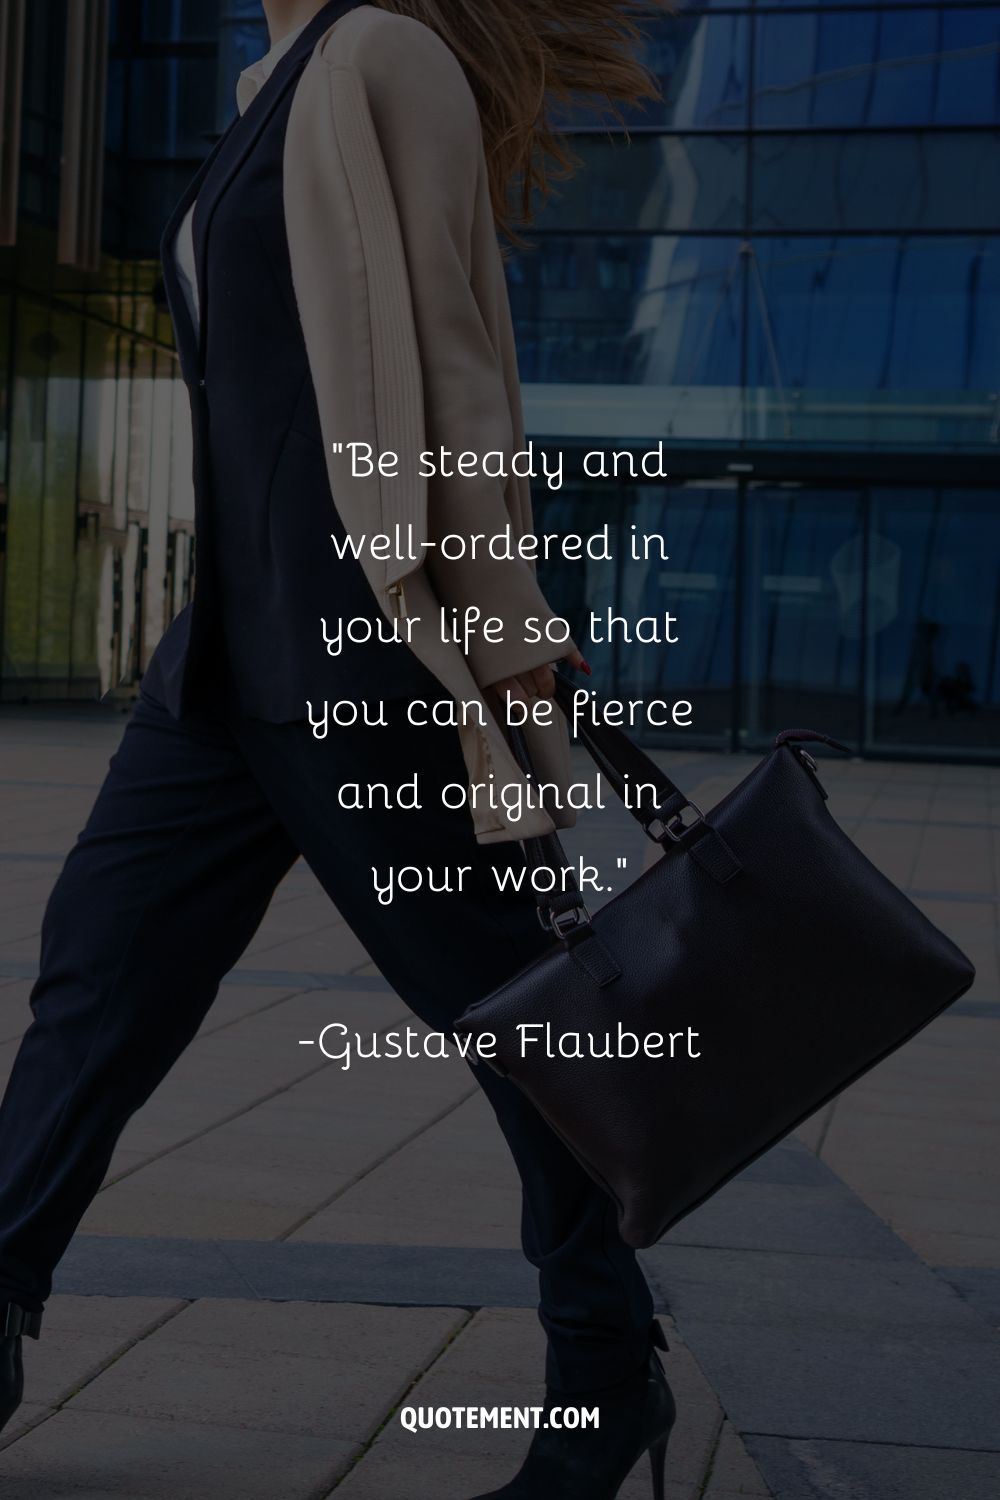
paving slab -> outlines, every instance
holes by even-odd
[[[770,1480],[776,1500],[885,1500],[995,1500],[1000,1491],[1000,1455],[920,1446],[811,1441],[789,1441],[781,1438],[750,1436],[747,1440],[750,1451]]]
[[[174,1420],[161,1421],[65,1408],[0,1454],[0,1489],[5,1500],[206,1500],[322,1500],[358,1453],[357,1446],[326,1438]]]
[[[771,1492],[742,1440],[728,1420],[722,1424],[718,1443],[713,1456],[707,1484],[704,1490],[704,1500],[731,1500],[737,1496],[750,1500],[769,1500]]]
[[[241,982],[222,984],[199,1031],[197,1040],[213,1034],[243,1019],[280,1004],[298,993],[294,986],[285,986],[278,988],[248,985]]]
[[[1000,1192],[1000,1157],[995,1146],[1000,1132],[1000,1093],[996,1085],[1000,1046],[1000,1021],[948,1013],[838,1098],[820,1146],[824,1161],[929,1264],[1000,1267],[1000,1225],[996,1205]]]
[[[370,956],[361,942],[344,923],[336,924],[327,921],[312,932],[268,943],[266,935],[259,943],[250,962],[252,967],[287,968],[300,967],[319,971],[332,970],[344,971],[370,961]]]
[[[801,1186],[820,1187],[841,1185],[835,1174],[796,1134],[785,1139],[748,1166],[734,1181],[745,1183],[762,1183],[786,1186]]]
[[[23,1351],[26,1377],[26,1394],[32,1402],[55,1409],[136,1344],[185,1310],[187,1302],[179,1298],[55,1296],[47,1303],[42,1336],[39,1340],[23,1339]]]
[[[204,1027],[145,1106],[129,1122],[107,1176],[112,1182],[124,1169],[169,1150],[247,1110],[325,1067],[321,1054],[298,1045],[299,1036],[314,1037],[332,1015],[352,1026],[379,1031],[404,1018],[407,1014],[400,1000],[386,996],[331,995],[318,990],[304,993],[236,986],[231,989],[244,1013],[225,1018],[227,992],[212,1006]],[[256,996],[256,1005],[247,1010],[249,995]]]
[[[31,1401],[24,1401],[0,1434],[0,1452],[21,1438],[32,1428],[54,1415],[55,1408]],[[3,1478],[2,1459],[0,1461],[0,1486]]]
[[[1000,1329],[1000,1268],[985,1267],[953,1266],[936,1266],[937,1273],[953,1287],[985,1321],[995,1328]]]
[[[738,1336],[759,1328],[810,1328],[847,1333],[893,1333],[914,1330],[954,1335],[958,1340],[996,1344],[989,1326],[957,1292],[903,1247],[899,1259],[756,1253],[708,1247],[696,1249],[664,1243],[642,1254],[650,1275],[676,1315],[720,1324]]]
[[[455,1058],[445,1062],[393,1062],[392,1088],[376,1064],[344,1071],[322,1061],[308,1076],[188,1144],[183,1145],[100,1193],[83,1224],[87,1232],[269,1239],[290,1232],[332,1200],[333,1196],[476,1089],[468,1067]]]
[[[739,1431],[908,1445],[923,1442],[942,1447],[1000,1450],[1000,1429],[996,1421],[996,1393],[1000,1386],[1000,1343],[992,1329],[939,1278],[918,1262],[847,1261],[836,1257],[778,1256],[663,1247],[647,1256],[658,1285],[733,1424]]]
[[[511,1155],[486,1098],[478,1088],[463,1104],[388,1158],[340,1196],[334,1204],[311,1218],[292,1235],[293,1241],[496,1248],[518,1248],[522,1190]]]
[[[462,1310],[203,1300],[193,1304],[120,1358],[76,1396],[71,1409],[262,1432],[271,1431],[359,1445],[370,1438],[387,1413],[469,1317]]]
[[[907,1256],[907,1248],[860,1199],[836,1178],[816,1187],[792,1183],[759,1182],[744,1178],[730,1182],[700,1208],[691,1213],[669,1232],[666,1243],[673,1245],[727,1247],[751,1251],[786,1251],[804,1254],[866,1256],[891,1259]]]
[[[686,1317],[681,1324],[724,1407],[739,1432],[779,1433],[791,1437],[908,1445],[926,1443],[945,1448],[1000,1451],[1000,1435],[996,1418],[1000,1371],[1000,1351],[981,1342],[964,1343],[944,1336],[829,1332],[818,1326],[810,1340],[799,1330],[747,1330],[747,1343],[742,1346],[731,1328]]]
[[[429,1447],[420,1440],[428,1434],[414,1434],[409,1450],[394,1450],[379,1444],[354,1466],[333,1493],[331,1500],[468,1500],[491,1492],[508,1482],[520,1464],[524,1443],[504,1456],[453,1452]],[[650,1484],[647,1460],[643,1459],[620,1491],[620,1500],[650,1500]],[[688,1484],[667,1479],[663,1500],[698,1500],[697,1492]]]

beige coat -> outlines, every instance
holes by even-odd
[[[333,498],[350,537],[413,526],[418,541],[450,534],[501,533],[509,522],[516,537],[532,530],[529,483],[518,479],[418,478],[416,456],[426,448],[511,454],[525,445],[510,307],[492,212],[477,104],[459,62],[438,36],[421,23],[365,5],[345,14],[320,40],[296,89],[285,147],[285,209],[294,285],[319,407]],[[362,559],[368,579],[387,617],[418,616],[409,644],[442,685],[442,699],[482,703],[488,727],[469,725],[459,731],[470,783],[522,784],[523,779],[482,690],[497,680],[559,656],[558,646],[525,644],[524,620],[553,618],[528,563],[518,560],[459,562],[373,561],[367,551]],[[505,621],[504,643],[472,645],[468,655],[440,638],[439,605],[462,609],[471,604]],[[515,823],[484,803],[472,816],[481,843],[524,838],[573,822],[572,813],[536,810]],[[529,728],[536,776],[565,787],[569,777],[568,740],[563,723]],[[401,455],[398,478],[353,478],[349,454],[335,454],[332,445],[358,441]]]

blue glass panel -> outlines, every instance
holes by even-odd
[[[757,240],[750,269],[748,344],[750,438],[785,441],[994,446],[997,403],[996,350],[1000,343],[1000,239],[802,239]]]
[[[538,229],[593,231],[678,229],[691,230],[739,229],[745,221],[745,143],[741,137],[687,135],[683,136],[632,136],[630,140],[577,136],[571,144],[582,165],[572,178],[556,186],[552,197],[535,222]]]
[[[750,19],[745,15],[695,15],[692,11],[646,22],[637,54],[656,78],[662,97],[621,109],[621,120],[633,127],[686,129],[697,128],[741,128],[746,125],[749,70]],[[614,127],[616,121],[607,104],[597,96],[583,96],[575,108],[553,111],[556,121],[580,128],[592,128],[597,124]]]
[[[736,386],[739,379],[740,282],[737,239],[655,236],[555,236],[541,239],[535,248],[512,259],[508,273],[524,380],[535,382]]]
[[[854,9],[865,4],[865,0],[756,0],[756,9],[762,13],[788,10],[832,10],[839,7]],[[913,9],[913,0],[875,0],[874,6],[869,0],[866,8],[889,9]],[[996,12],[1000,7],[996,0],[972,0],[976,8]],[[943,0],[937,9],[946,9],[950,0]]]
[[[649,101],[642,109],[626,112],[627,121],[676,128],[712,128],[741,127],[746,124],[749,59],[749,19],[743,15],[697,16],[682,14],[651,26],[639,55],[658,79],[664,97],[659,101]]]
[[[758,16],[753,118],[759,126],[799,128],[875,125],[988,124],[1000,121],[1000,10],[945,7]]]
[[[975,124],[988,121],[1000,121],[1000,11],[974,11],[945,7],[943,14],[943,57],[937,80],[935,120],[943,124]]]
[[[141,33],[144,41],[214,41],[217,36],[220,17],[220,0],[142,0],[141,21]]]
[[[859,492],[754,489],[749,498],[744,624],[747,737],[752,744],[772,739],[777,731],[798,724],[812,725],[849,742],[857,739],[861,640],[862,559],[861,498]]]
[[[995,493],[957,490],[885,490],[873,492],[870,551],[882,561],[869,572],[869,597],[880,601],[869,627],[869,731],[879,747],[995,751],[1000,738],[1000,499]]]
[[[666,538],[669,561],[628,562],[622,571],[616,611],[628,617],[675,615],[678,643],[662,649],[619,647],[614,660],[614,691],[624,696],[689,700],[694,709],[691,729],[656,735],[690,745],[727,734],[731,728],[736,542],[736,488],[691,484],[634,486],[627,489],[626,527],[634,525],[639,533],[660,533]],[[597,597],[589,603],[599,611],[615,602]]]
[[[866,123],[889,125],[933,122],[937,76],[941,65],[942,40],[940,11],[906,11],[897,13],[885,13],[879,18],[876,56],[869,60],[870,100],[866,113]]]
[[[1000,133],[994,132],[921,132],[907,133],[762,135],[753,140],[753,227],[766,230],[845,230],[878,231],[945,229],[973,231],[1000,229],[1000,192],[984,191],[984,182],[1000,182]]]
[[[810,13],[757,18],[756,23],[756,48],[753,107],[754,124],[766,127],[798,127],[859,122],[864,118],[867,78],[849,65],[860,53],[866,61],[875,53],[876,17],[868,12],[831,17]]]
[[[260,15],[241,17],[231,14],[224,22],[219,33],[219,79],[225,79],[234,93],[239,73],[264,56],[270,48],[267,29]]]

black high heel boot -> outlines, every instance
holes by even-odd
[[[536,1432],[521,1470],[507,1486],[475,1500],[614,1500],[630,1471],[645,1452],[649,1453],[652,1471],[653,1500],[664,1500],[666,1450],[676,1414],[675,1402],[655,1348],[668,1348],[661,1328],[655,1323],[646,1367],[622,1385],[591,1392],[548,1393],[545,1410],[557,1405],[600,1409],[600,1426],[565,1430],[542,1427]]]
[[[37,1339],[40,1333],[42,1314],[29,1312],[14,1303],[0,1304],[0,1431],[4,1428],[21,1404],[23,1392],[22,1334]]]

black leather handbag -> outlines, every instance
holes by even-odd
[[[971,962],[857,848],[829,814],[809,742],[847,748],[813,730],[785,730],[770,753],[711,812],[703,814],[623,732],[602,725],[579,735],[605,778],[664,851],[665,855],[591,917],[576,885],[540,900],[540,914],[554,937],[550,951],[461,1015],[455,1030],[526,1094],[590,1174],[617,1202],[621,1236],[631,1247],[647,1247],[824,1103],[916,1033],[968,989],[975,975]],[[554,835],[524,843],[531,869],[568,867],[558,839]],[[567,712],[573,688],[560,676],[556,701]]]

